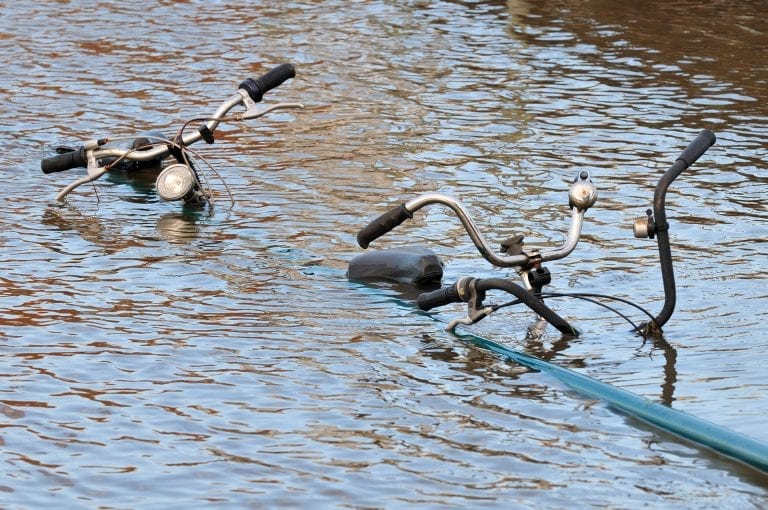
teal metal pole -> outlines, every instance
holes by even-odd
[[[678,410],[652,401],[638,395],[510,348],[473,334],[462,332],[456,336],[470,339],[472,343],[509,359],[529,368],[553,375],[570,387],[590,397],[604,401],[610,406],[659,428],[760,470],[768,473],[768,444]]]
[[[469,332],[453,333],[460,338],[464,338],[474,344],[529,368],[552,375],[570,387],[588,397],[604,401],[610,406],[628,415],[639,419],[659,429],[690,441],[695,444],[728,457],[768,474],[768,444],[705,420],[650,400],[635,394],[541,359],[502,345]],[[402,299],[394,298],[399,306],[412,307],[412,303]],[[425,317],[440,322],[434,315],[421,312]]]

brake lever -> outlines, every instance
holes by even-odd
[[[280,104],[272,105],[260,111],[256,105],[254,105],[248,108],[246,112],[234,115],[235,120],[248,120],[257,118],[276,110],[287,109],[303,109],[305,104],[299,103],[278,103]]]
[[[96,180],[105,174],[107,171],[107,167],[98,167],[92,172],[89,166],[89,174],[71,183],[64,188],[57,194],[56,199],[58,201],[63,201],[66,196],[72,191],[82,185]]]

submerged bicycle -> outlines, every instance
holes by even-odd
[[[48,174],[80,167],[87,169],[87,174],[64,187],[55,198],[62,202],[70,192],[82,185],[96,180],[111,171],[129,171],[150,167],[157,168],[159,172],[156,179],[157,194],[165,201],[181,201],[188,206],[203,206],[212,204],[213,194],[205,175],[194,161],[192,155],[206,161],[188,146],[202,139],[209,144],[214,143],[214,132],[222,121],[243,121],[257,118],[276,110],[304,107],[299,103],[280,103],[261,109],[256,106],[266,93],[295,76],[295,67],[290,64],[280,64],[257,79],[248,78],[241,82],[236,93],[224,101],[210,117],[194,118],[184,123],[173,137],[169,138],[158,132],[148,132],[135,136],[112,139],[104,138],[89,140],[79,147],[60,147],[56,149],[57,155],[41,160],[42,173]],[[245,107],[244,112],[228,116],[229,111],[238,106]],[[185,132],[192,123],[203,123],[196,131]],[[208,169],[224,182],[206,162]]]
[[[656,239],[665,294],[663,308],[655,316],[627,300],[611,296],[583,293],[555,293],[542,290],[552,278],[542,263],[567,257],[577,246],[585,213],[597,201],[597,192],[587,172],[579,172],[569,190],[569,205],[571,209],[571,225],[566,239],[561,246],[549,249],[525,248],[522,236],[516,236],[502,243],[500,254],[494,253],[461,203],[450,197],[436,193],[427,193],[399,205],[378,217],[358,232],[357,241],[363,249],[414,215],[419,209],[432,204],[446,205],[455,212],[476,247],[487,261],[498,267],[516,269],[522,279],[522,286],[506,278],[462,278],[455,284],[420,294],[416,300],[420,309],[427,310],[452,303],[467,302],[468,317],[451,321],[447,329],[452,332],[458,325],[474,324],[501,308],[523,303],[540,316],[536,324],[549,323],[561,332],[563,341],[578,335],[578,330],[547,306],[543,300],[558,297],[573,297],[587,300],[611,309],[629,321],[635,331],[665,347],[664,381],[660,403],[651,400],[538,357],[494,342],[472,333],[463,336],[476,345],[530,369],[548,373],[589,398],[602,400],[613,408],[680,437],[768,473],[768,444],[672,408],[673,392],[676,381],[675,352],[662,337],[661,328],[670,318],[677,302],[665,204],[666,194],[671,183],[710,148],[717,140],[712,132],[704,130],[695,138],[661,177],[656,185],[652,208],[634,223],[634,237]],[[367,252],[349,260],[347,276],[352,280],[372,280],[416,284],[415,287],[440,285],[443,267],[434,252],[425,248],[407,247]],[[600,300],[621,302],[642,311],[650,320],[639,326]],[[486,292],[497,289],[515,296],[511,302],[497,305],[485,305]]]
[[[454,284],[422,293],[417,298],[417,306],[425,311],[452,303],[466,302],[468,310],[466,318],[453,320],[446,329],[453,331],[458,325],[472,325],[500,309],[519,304],[525,305],[564,335],[577,336],[580,332],[546,304],[544,299],[570,297],[589,301],[613,311],[629,322],[634,330],[646,337],[657,336],[674,311],[676,295],[665,203],[666,193],[671,183],[714,144],[716,135],[705,129],[689,145],[663,175],[656,186],[652,209],[647,210],[645,216],[635,221],[633,230],[636,237],[657,239],[665,297],[663,308],[656,316],[628,300],[603,294],[550,292],[543,290],[553,277],[543,263],[567,257],[577,246],[586,212],[597,201],[597,192],[588,172],[580,171],[570,186],[568,204],[571,210],[571,224],[562,246],[546,249],[524,247],[523,236],[516,236],[503,242],[500,253],[495,253],[486,241],[463,205],[457,199],[438,193],[423,194],[397,206],[375,219],[357,233],[357,242],[364,250],[374,241],[413,216],[417,210],[436,203],[449,207],[458,217],[473,243],[484,258],[494,266],[502,268],[514,268],[522,279],[522,285],[505,278],[482,278],[464,277]],[[347,276],[353,280],[384,280],[415,283],[423,285],[438,284],[442,276],[442,266],[436,255],[428,248],[407,247],[363,253],[349,261]],[[648,317],[646,322],[637,324],[604,301],[620,302],[638,310]],[[497,289],[513,296],[514,300],[501,304],[486,304],[487,292]]]

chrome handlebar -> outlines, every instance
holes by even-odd
[[[597,201],[597,192],[587,171],[580,171],[569,188],[569,205],[572,210],[570,226],[566,239],[559,247],[552,249],[536,249],[509,255],[496,253],[486,241],[464,206],[456,199],[440,193],[426,193],[410,200],[375,220],[359,234],[358,239],[365,248],[371,240],[382,235],[413,215],[416,211],[430,204],[443,204],[455,212],[477,249],[488,262],[499,267],[515,267],[521,272],[536,266],[541,263],[566,257],[574,250],[580,237],[585,213]]]
[[[302,103],[279,103],[260,110],[245,90],[239,89],[236,93],[222,103],[211,117],[207,118],[202,128],[182,135],[181,140],[159,139],[150,140],[148,146],[139,149],[135,148],[130,149],[104,146],[109,143],[109,139],[89,140],[83,144],[87,161],[87,175],[74,181],[62,189],[56,196],[56,200],[61,201],[72,191],[82,185],[100,178],[110,169],[109,165],[100,165],[101,161],[115,158],[141,162],[159,160],[168,156],[173,145],[182,148],[193,144],[203,138],[203,132],[213,133],[231,109],[242,104],[247,110],[231,118],[236,121],[255,119],[273,111],[282,109],[305,108]],[[158,146],[151,147],[154,143]]]

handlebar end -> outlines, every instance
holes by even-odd
[[[697,161],[716,141],[716,137],[714,133],[708,129],[704,129],[697,136],[686,148],[677,159],[683,161],[687,168]]]
[[[413,217],[413,213],[406,208],[405,204],[401,204],[386,212],[371,222],[357,233],[357,242],[361,248],[367,249],[371,242],[390,231],[408,219]]]
[[[244,89],[255,103],[261,102],[264,94],[280,85],[287,80],[295,77],[295,68],[292,64],[284,63],[275,67],[260,77],[255,79],[248,78],[239,84],[239,89]]]
[[[417,306],[424,311],[428,311],[434,308],[453,303],[458,303],[463,301],[461,293],[459,289],[459,283],[458,283],[429,292],[420,294],[417,299]]]
[[[72,151],[68,151],[58,155],[43,159],[41,162],[41,169],[43,173],[47,174],[64,171],[78,167],[87,167],[87,159],[85,147],[80,147],[77,149]]]

